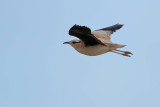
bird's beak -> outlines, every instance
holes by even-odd
[[[65,42],[62,44],[69,44],[69,42]]]

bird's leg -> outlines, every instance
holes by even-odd
[[[112,50],[111,52],[119,54],[125,56],[131,57],[132,56],[128,55],[129,54],[122,51],[118,51],[118,53],[116,50]],[[124,53],[119,53],[122,52]]]
[[[123,53],[134,55],[132,53],[127,51],[123,51],[115,49],[115,51],[121,52],[125,52]]]
[[[127,51],[123,51],[115,49],[115,51],[122,52],[126,54],[130,54],[133,55],[131,52]]]

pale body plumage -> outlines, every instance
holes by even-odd
[[[93,46],[95,47],[91,46],[85,47],[83,44],[79,43],[75,44],[77,45],[72,45],[70,46],[74,46],[72,47],[80,53],[90,56],[94,56],[98,55],[103,54],[109,51],[109,47],[107,46],[99,45]]]
[[[99,40],[97,41],[101,42],[101,44],[97,44],[92,46],[93,45],[89,46],[86,46],[85,42],[82,40],[72,40],[68,42],[64,42],[70,44],[72,47],[80,53],[83,54],[90,56],[95,56],[103,54],[107,52],[112,52],[120,54],[122,53],[117,53],[120,52],[123,52],[122,55],[129,56],[128,54],[132,54],[129,52],[124,53],[126,52],[124,51],[115,50],[118,48],[121,48],[127,45],[116,44],[112,43],[111,40],[111,36],[113,32],[114,31],[106,30],[96,30],[92,32],[91,33],[93,37],[94,35],[94,39]],[[118,51],[118,52],[114,52],[117,51]]]
[[[93,31],[92,34],[99,40],[105,44],[105,46],[100,44],[99,45],[91,46],[87,46],[87,48],[83,42],[82,40],[80,43],[72,44],[73,41],[77,41],[75,40],[71,41],[70,45],[80,53],[90,56],[94,56],[103,54],[112,50],[116,50],[115,49],[124,47],[126,45],[114,44],[112,43],[110,39],[111,37],[112,31],[106,31],[101,30],[97,31]]]

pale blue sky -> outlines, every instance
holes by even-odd
[[[160,0],[76,0],[1,0],[0,3],[0,51],[0,107],[160,107],[160,48],[159,50],[160,42],[160,16],[159,12],[160,8]],[[116,32],[112,37],[113,42],[127,45],[123,50],[131,51],[134,55],[130,58],[112,53],[107,53],[103,55],[91,57],[80,54],[74,50],[71,46],[61,44],[64,42],[75,38],[68,35],[68,30],[75,24],[84,25],[89,27],[94,30],[116,24],[117,23],[124,24],[124,27]]]

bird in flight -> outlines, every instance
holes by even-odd
[[[111,36],[116,30],[120,29],[123,25],[119,24],[118,24],[108,27],[93,31],[92,33],[91,30],[91,29],[85,26],[75,25],[69,30],[69,35],[79,38],[79,40],[72,40],[68,42],[64,42],[63,44],[68,44],[70,45],[76,50],[80,53],[86,55],[91,56],[95,56],[103,54],[109,52],[111,52],[123,55],[124,56],[131,57],[132,53],[128,51],[125,51],[117,50],[117,48],[122,48],[127,45],[125,45],[112,43],[111,40]]]

